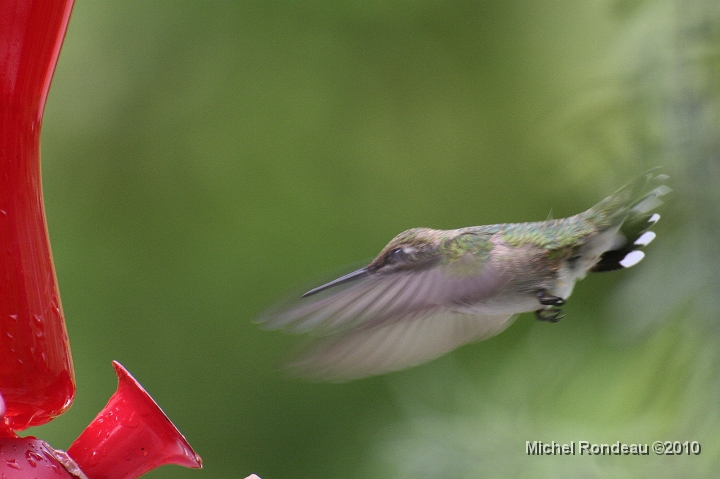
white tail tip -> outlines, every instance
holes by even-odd
[[[648,232],[643,233],[640,237],[635,240],[634,245],[641,246],[646,246],[652,242],[656,237],[656,233],[655,233],[651,231],[646,231]]]
[[[637,264],[644,258],[645,254],[642,251],[636,250],[628,253],[619,263],[622,267],[627,268],[631,267]]]

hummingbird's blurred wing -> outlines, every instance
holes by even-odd
[[[354,330],[336,337],[322,338],[299,358],[288,365],[293,373],[316,380],[341,382],[403,369],[434,359],[466,343],[477,341],[496,335],[512,324],[516,315],[475,315],[458,312],[442,307],[413,314],[396,321],[370,328]]]
[[[256,321],[269,329],[282,329],[295,333],[307,333],[318,336],[324,336],[352,330],[368,328],[413,317],[422,312],[426,314],[440,307],[458,310],[466,306],[484,302],[500,292],[509,281],[502,267],[489,263],[484,263],[469,252],[461,259],[449,265],[439,265],[419,271],[402,271],[389,273],[361,274],[362,270],[350,274],[356,276],[351,282],[330,288],[315,295],[297,300],[266,313]],[[492,315],[496,311],[484,311]]]
[[[463,344],[493,336],[509,326],[514,311],[496,310],[489,305],[508,283],[508,276],[503,268],[469,253],[448,265],[437,265],[423,270],[368,274],[352,273],[353,279],[268,313],[257,321],[269,328],[322,336],[303,357],[291,366],[303,375],[326,380],[351,379],[409,367],[437,357]]]

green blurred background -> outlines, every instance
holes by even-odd
[[[720,339],[715,326],[720,316],[719,179],[720,14],[717,2],[645,1],[560,2],[556,1],[422,1],[86,2],[77,0],[46,108],[42,143],[44,192],[51,239],[76,368],[78,391],[72,410],[48,425],[29,432],[66,449],[116,390],[111,360],[122,362],[156,399],[206,462],[203,472],[168,466],[147,475],[154,478],[242,478],[254,472],[264,479],[316,478],[635,477],[713,477],[720,465]],[[585,209],[643,171],[663,164],[673,189],[646,260],[633,270],[593,276],[579,284],[560,324],[544,324],[525,314],[504,334],[409,371],[343,384],[315,384],[283,378],[276,365],[298,338],[258,329],[250,320],[290,291],[376,254],[398,231],[417,226],[446,228],[567,216]],[[700,441],[703,453],[685,457],[529,457],[524,453],[527,440],[650,443],[656,440]]]

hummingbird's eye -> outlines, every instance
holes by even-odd
[[[406,255],[403,248],[395,248],[388,253],[386,260],[387,263],[391,264],[399,262],[405,259]]]

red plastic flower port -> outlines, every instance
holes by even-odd
[[[148,471],[165,464],[175,464],[191,468],[202,468],[202,461],[185,439],[150,396],[119,362],[113,362],[118,378],[118,388],[105,407],[66,452],[80,467],[89,479],[109,479],[136,478]]]
[[[5,479],[136,479],[150,470],[166,464],[175,464],[191,468],[202,468],[202,461],[185,439],[150,396],[121,364],[113,362],[118,378],[118,388],[105,407],[65,453],[54,449],[43,441],[32,437],[20,438],[14,435],[0,436],[0,478]],[[5,406],[0,394],[0,425],[4,419]]]

